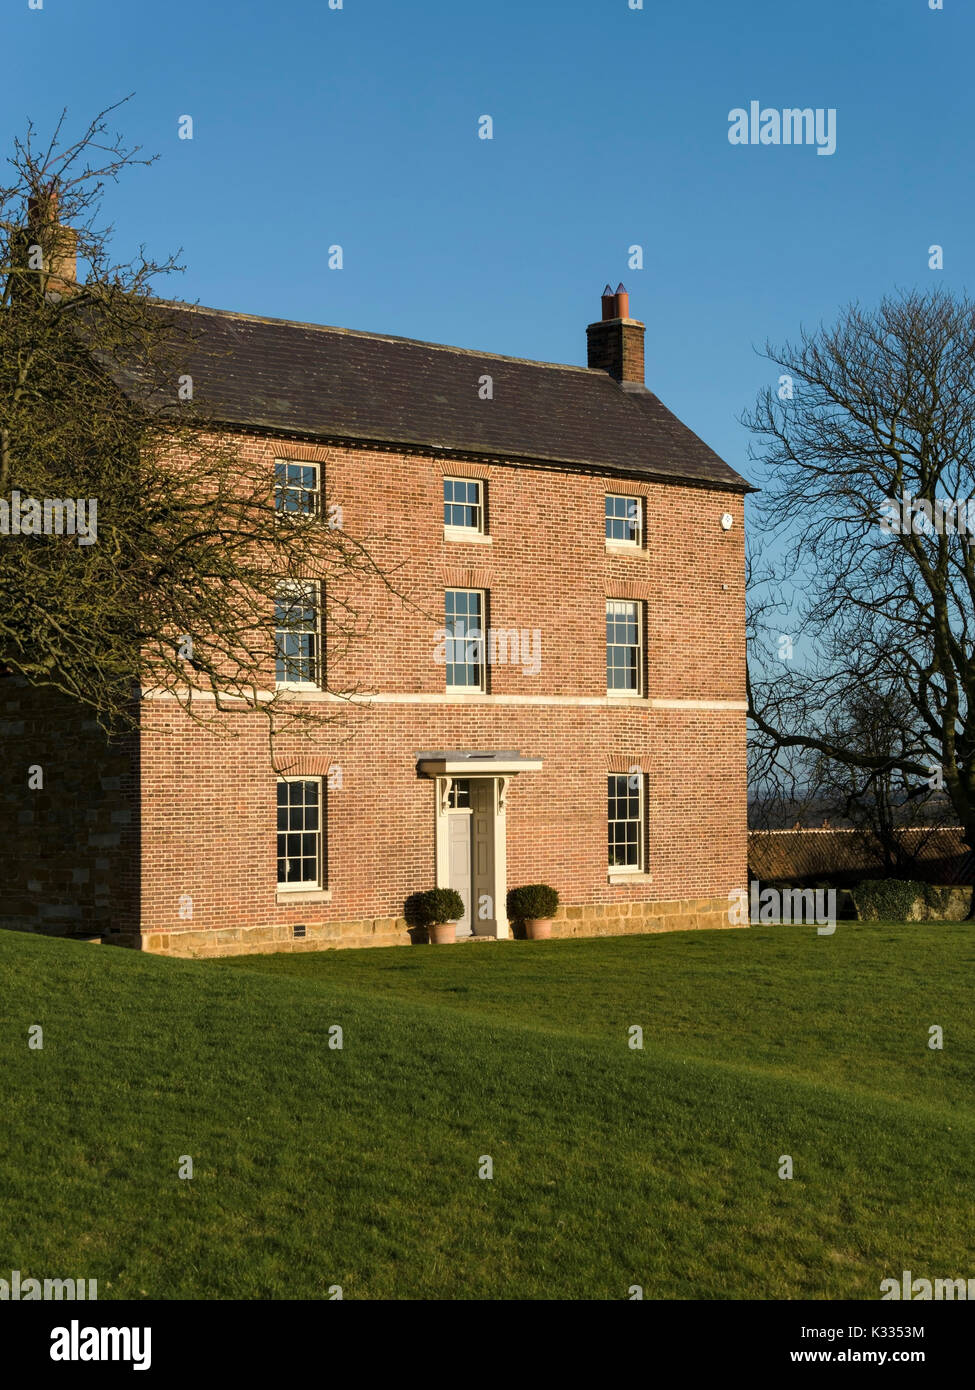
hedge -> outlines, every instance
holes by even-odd
[[[851,890],[859,919],[866,921],[910,921],[915,911],[920,911],[922,921],[925,917],[943,921],[950,909],[951,897],[960,889],[911,880],[886,879],[882,880],[863,880]]]

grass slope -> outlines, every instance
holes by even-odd
[[[879,1298],[879,1280],[907,1269],[930,1278],[971,1274],[974,1021],[970,989],[975,933],[970,925],[842,925],[831,939],[799,927],[544,943],[511,943],[186,961],[0,933],[0,1061],[3,1078],[3,1140],[0,1149],[0,1277],[97,1277],[100,1298],[316,1298],[338,1283],[346,1298],[622,1298],[638,1283],[648,1298]],[[945,1028],[944,1050],[927,1048],[930,1024]],[[44,1026],[43,1050],[27,1048],[29,1025]],[[177,1178],[180,1156],[193,1156],[193,1180]],[[795,1178],[778,1178],[781,1154],[793,1156]],[[644,1028],[643,1050],[628,1047],[628,1028]],[[480,1156],[493,1159],[493,1180],[477,1178]],[[343,1027],[343,1049],[328,1048],[331,1024]]]

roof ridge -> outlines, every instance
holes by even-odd
[[[530,359],[395,335],[314,323],[253,314],[178,301],[159,300],[154,302],[163,307],[242,321],[308,329],[313,331],[420,347],[456,354],[461,354],[481,359],[509,362],[562,371],[576,372],[593,377],[601,374],[586,366]]]

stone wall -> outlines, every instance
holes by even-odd
[[[170,956],[200,957],[406,945],[413,944],[406,922],[401,918],[381,918],[356,921],[307,924],[305,938],[294,938],[292,926],[276,926],[206,930],[174,930],[167,932],[143,932],[141,949]],[[712,898],[665,902],[562,906],[553,920],[552,938],[577,938],[655,933],[696,929],[718,929],[730,927],[728,899]]]
[[[203,930],[146,931],[142,933],[141,949],[157,954],[186,957],[205,957],[404,945],[412,944],[405,919],[378,918],[344,922],[307,923],[305,937],[294,937],[294,926],[280,925]]]
[[[665,902],[639,902],[560,907],[558,915],[553,920],[552,936],[565,938],[652,933],[698,929],[718,929],[730,927],[728,896]]]

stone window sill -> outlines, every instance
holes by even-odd
[[[479,544],[493,544],[493,539],[491,535],[476,531],[472,528],[462,528],[443,526],[443,536],[445,541],[458,542],[467,542]]]
[[[617,556],[643,556],[645,553],[644,547],[640,544],[617,544],[606,542],[605,547],[606,554]]]
[[[625,873],[609,871],[608,876],[608,883],[615,885],[642,884],[652,883],[653,879],[652,875],[644,873]]]
[[[332,893],[328,890],[277,890],[275,900],[277,905],[298,905],[308,903],[323,903],[332,901]]]

